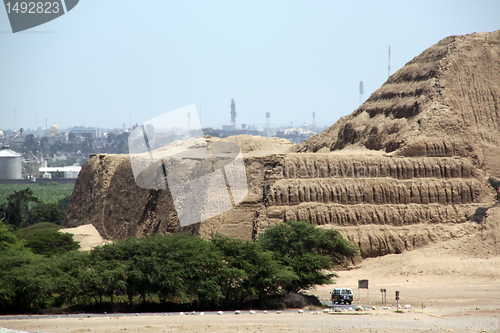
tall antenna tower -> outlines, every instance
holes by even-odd
[[[362,101],[362,96],[364,93],[363,81],[360,81],[359,86],[359,90],[360,96],[359,101],[359,105],[361,105]]]
[[[314,129],[315,127],[315,112],[312,113],[313,121],[313,125],[312,125]]]
[[[190,112],[188,112],[188,121],[187,128],[188,136],[190,135],[191,129],[190,116]]]
[[[391,51],[391,47],[389,44],[388,51],[388,79],[390,76],[391,70],[390,63]]]
[[[231,119],[232,130],[236,129],[235,128],[236,117],[237,115],[235,109],[235,102],[233,98],[231,101]]]
[[[270,112],[266,112],[266,136],[269,137],[269,130],[270,126],[269,123],[270,116]]]

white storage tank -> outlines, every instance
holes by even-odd
[[[18,179],[22,179],[22,159],[21,155],[9,149],[5,149],[0,151],[0,179],[5,180]]]

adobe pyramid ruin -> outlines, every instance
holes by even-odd
[[[297,145],[280,139],[243,136],[232,137],[221,140],[239,144],[244,155],[249,191],[245,200],[235,208],[201,223],[180,228],[169,190],[144,190],[135,185],[129,158],[125,155],[93,155],[84,166],[76,183],[64,224],[69,227],[92,223],[105,239],[114,239],[158,233],[171,233],[186,229],[192,233],[206,236],[215,231],[234,237],[252,239],[268,226],[288,220],[304,220],[325,228],[335,228],[360,248],[359,256],[355,260],[406,251],[435,242],[464,237],[477,240],[493,254],[500,254],[500,232],[498,214],[488,215],[488,209],[496,204],[496,179],[491,177],[500,177],[500,30],[496,32],[447,37],[420,54],[393,75],[356,110],[323,132]],[[207,141],[218,141],[222,139],[208,137]]]

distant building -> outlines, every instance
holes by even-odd
[[[98,136],[97,135],[97,129],[94,127],[90,127],[78,126],[70,129],[69,133],[73,133],[78,136],[82,136],[84,134],[90,134],[94,137]]]
[[[49,132],[50,135],[52,136],[60,134],[60,131],[59,126],[54,123],[54,124],[51,125]]]
[[[41,173],[42,178],[55,179],[75,179],[79,176],[78,175],[81,170],[81,166],[68,166],[64,167],[40,167],[39,169],[40,175]]]
[[[280,138],[284,138],[289,140],[295,143],[299,143],[312,136],[316,134],[316,133],[307,129],[307,125],[305,123],[303,127],[304,128],[290,128],[281,130],[277,132],[275,136]]]
[[[232,131],[234,130],[234,126],[231,124],[223,124],[222,126],[222,130],[225,131]]]
[[[5,149],[0,151],[0,179],[10,179],[8,180],[17,179],[22,179],[22,159],[21,155],[9,149]]]

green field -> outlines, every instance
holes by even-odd
[[[7,202],[7,198],[12,192],[22,190],[26,188],[30,188],[34,195],[38,197],[41,202],[46,203],[57,203],[61,199],[65,197],[71,196],[75,185],[59,185],[56,183],[44,185],[36,184],[23,185],[5,184],[0,184],[0,205]]]

